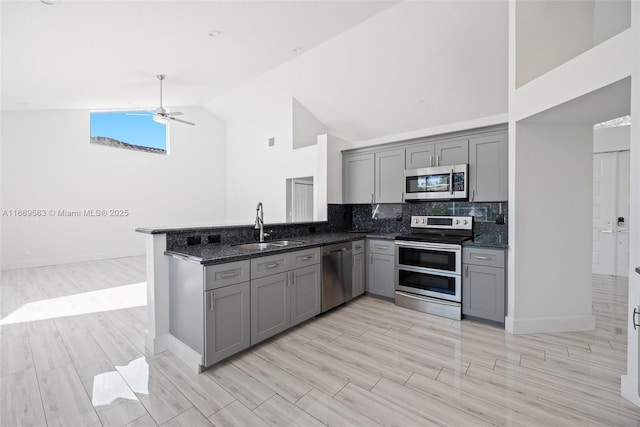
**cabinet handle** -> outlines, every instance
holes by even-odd
[[[278,267],[279,264],[277,263],[273,263],[265,265],[265,268],[269,268],[267,269]]]
[[[475,197],[475,189],[473,189],[472,192],[472,196],[471,201],[474,201]]]
[[[389,249],[388,248],[388,246],[376,246],[376,249],[385,250]]]
[[[454,195],[454,191],[453,174],[454,172],[452,168],[451,170],[450,175],[449,186],[450,184],[450,194]]]
[[[491,260],[492,258],[491,256],[487,256],[473,255],[473,258],[480,260]]]
[[[373,254],[370,254],[370,263],[373,264]]]
[[[402,192],[401,195],[401,201],[404,202],[404,192]]]
[[[436,165],[434,166],[439,166],[439,155],[437,155],[436,158]]]
[[[295,286],[296,284],[296,276],[294,271],[291,272],[292,282],[292,286]]]
[[[287,272],[287,281],[286,286],[289,287],[290,287],[291,281],[291,272]]]
[[[214,296],[214,292],[212,291],[210,291],[210,311],[214,311],[215,301]]]
[[[360,245],[358,245],[353,248],[357,250],[358,250],[362,248],[362,246]]]
[[[637,324],[635,320],[638,313],[637,308],[634,308],[633,313],[633,317],[632,321],[634,329],[635,330],[636,330],[638,325],[639,327],[640,325]]]
[[[238,275],[238,273],[237,271],[234,271],[232,272],[221,273],[220,277],[221,276],[223,278],[234,277]]]
[[[465,266],[465,277],[468,277],[469,275],[469,267],[467,263]]]
[[[371,197],[371,204],[375,203],[374,202],[374,195],[372,192]]]
[[[313,255],[309,255],[304,257],[300,260],[305,261],[310,260],[314,258],[314,256]]]
[[[429,166],[433,166],[433,156],[430,156]]]

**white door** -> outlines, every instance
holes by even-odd
[[[292,193],[293,197],[292,204],[292,222],[307,222],[313,220],[313,183],[308,181],[298,180],[293,180],[292,185],[293,183]]]
[[[593,246],[592,269],[593,273],[598,274],[622,276],[627,277],[629,265],[629,206],[630,160],[629,151],[594,153],[593,184]]]
[[[616,224],[617,228],[616,243],[616,275],[621,276],[628,277],[629,271],[629,247],[630,231],[629,226],[630,204],[630,151],[617,152],[617,201]]]
[[[596,274],[615,275],[616,243],[615,225],[616,195],[616,184],[617,180],[616,169],[616,153],[595,153],[593,163],[593,235],[592,272]]]

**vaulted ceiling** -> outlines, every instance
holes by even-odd
[[[296,98],[335,134],[354,141],[507,112],[507,91],[508,9],[506,0],[432,1],[220,1],[113,1],[59,0],[51,7],[35,0],[0,1],[2,73],[2,110],[150,108],[159,103],[157,74],[165,73],[164,106],[185,106],[202,105],[228,120],[266,91],[280,91]]]

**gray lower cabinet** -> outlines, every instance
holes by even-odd
[[[298,267],[291,270],[261,277],[251,280],[251,345],[258,343],[320,313],[321,309],[321,283],[320,248],[257,258],[251,260],[252,270],[258,265],[271,268],[275,271],[281,269],[283,264]],[[262,270],[265,275],[267,270]]]
[[[352,259],[352,298],[363,294],[365,290],[365,243],[363,239],[359,241],[353,242]]]
[[[257,279],[251,281],[251,345],[255,344],[263,340],[279,333],[289,328],[290,324],[290,311],[289,272],[264,277]]]
[[[506,131],[492,135],[474,138],[469,139],[469,200],[472,202],[499,202],[508,200],[508,137]]]
[[[395,246],[393,241],[387,240],[382,240],[368,239],[368,245],[367,245],[369,260],[369,264],[367,268],[367,292],[369,293],[388,298],[394,298],[395,290]]]
[[[463,248],[463,268],[462,311],[463,315],[504,323],[505,309],[505,250],[478,248]]]
[[[170,333],[176,338],[202,356],[202,365],[207,367],[250,346],[250,264],[248,260],[204,267],[202,265],[171,257],[169,261],[169,319]]]
[[[209,366],[238,352],[250,346],[250,282],[245,282],[205,292],[204,304],[205,318],[205,344],[204,353],[205,366]]]

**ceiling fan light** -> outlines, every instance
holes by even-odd
[[[169,123],[169,119],[160,115],[157,114],[152,117],[153,121],[154,121],[161,124],[167,124]]]

